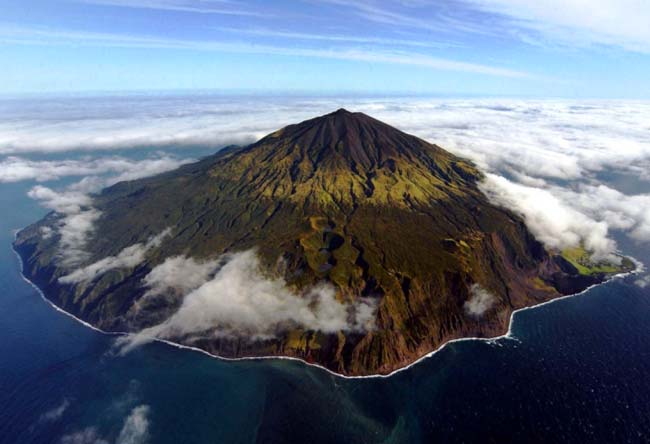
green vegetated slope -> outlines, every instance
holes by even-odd
[[[561,256],[569,262],[580,274],[587,275],[610,274],[619,272],[622,270],[633,269],[635,264],[629,259],[621,256],[621,264],[619,265],[604,261],[594,261],[591,257],[590,253],[582,246],[577,246],[575,247],[566,249],[561,252]]]
[[[147,254],[147,260],[134,268],[110,271],[90,284],[60,285],[56,278],[67,272],[55,260],[56,237],[44,241],[37,231],[43,225],[55,225],[57,216],[52,215],[19,234],[16,247],[26,260],[26,272],[59,306],[105,329],[138,329],[162,321],[178,307],[179,300],[147,307],[135,318],[128,316],[129,308],[143,295],[142,278],[167,257],[183,254],[197,258],[215,258],[222,254],[256,248],[266,274],[283,277],[299,297],[301,291],[324,281],[334,284],[341,302],[366,297],[377,299],[376,327],[372,331],[329,334],[292,328],[271,339],[232,338],[206,339],[193,343],[224,356],[286,355],[300,357],[345,374],[387,373],[410,362],[453,337],[497,335],[505,331],[510,314],[516,309],[580,290],[604,279],[614,268],[584,268],[579,253],[550,254],[531,235],[520,217],[489,202],[476,186],[482,175],[470,162],[361,113],[340,111],[284,128],[245,148],[231,148],[191,165],[152,178],[120,183],[95,196],[94,205],[102,214],[90,245],[90,264],[171,227],[173,235]],[[466,310],[477,284],[493,296],[487,309],[479,315]]]

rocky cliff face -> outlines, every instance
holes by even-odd
[[[339,303],[351,303],[361,298],[372,301],[374,326],[334,333],[289,324],[269,337],[221,335],[177,336],[174,340],[200,346],[213,353],[229,357],[271,355],[293,356],[320,364],[336,372],[357,375],[387,373],[409,363],[454,337],[496,335],[505,332],[511,311],[582,289],[605,278],[601,275],[584,276],[561,257],[549,254],[531,235],[520,217],[489,202],[476,186],[482,175],[469,162],[365,115],[340,111],[281,129],[250,146],[225,150],[194,164],[152,178],[120,183],[93,197],[93,207],[101,213],[81,267],[114,256],[135,243],[143,244],[168,228],[170,234],[157,245],[147,249],[141,261],[103,273],[81,283],[58,279],[75,271],[56,258],[61,236],[43,237],[43,227],[55,234],[61,217],[55,213],[19,233],[15,246],[25,261],[25,272],[57,305],[103,329],[136,331],[167,319],[182,303],[182,293],[158,300],[154,303],[138,304],[147,290],[143,283],[149,273],[168,258],[183,255],[199,261],[213,259],[225,253],[255,248],[264,274],[283,280],[299,299],[305,290],[325,282],[334,286]]]

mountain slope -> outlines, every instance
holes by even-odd
[[[265,276],[282,280],[298,297],[324,282],[334,286],[339,303],[353,303],[363,298],[372,300],[374,327],[329,333],[291,324],[264,337],[205,334],[201,337],[180,335],[172,339],[199,346],[217,354],[231,357],[269,355],[296,356],[346,374],[386,373],[411,362],[451,338],[501,334],[513,310],[579,290],[604,279],[605,273],[583,276],[568,262],[547,252],[532,236],[519,216],[491,204],[476,186],[482,175],[467,161],[365,115],[343,110],[284,128],[247,147],[225,150],[201,161],[155,177],[116,184],[93,198],[93,207],[102,212],[87,248],[89,254],[80,267],[115,255],[170,228],[172,233],[148,251],[139,263],[101,274],[89,282],[67,283],[58,280],[72,271],[57,259],[57,236],[43,239],[42,226],[56,230],[61,218],[55,213],[20,233],[15,245],[25,262],[25,272],[57,305],[104,329],[137,331],[165,320],[182,304],[183,294],[145,304],[140,302],[148,289],[142,284],[148,274],[167,259],[181,255],[205,262],[226,253],[255,249]]]

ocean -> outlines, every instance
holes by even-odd
[[[317,368],[290,360],[225,361],[160,343],[151,343],[121,357],[114,353],[114,337],[94,331],[53,308],[21,276],[19,262],[11,247],[14,231],[42,217],[46,211],[25,195],[35,182],[26,181],[0,184],[0,443],[253,443],[278,443],[563,442],[650,443],[650,285],[643,288],[635,283],[639,275],[614,280],[579,295],[515,313],[510,337],[491,341],[467,341],[452,343],[430,357],[388,378],[344,379]],[[616,239],[622,252],[650,265],[650,250],[618,233]],[[650,193],[650,182],[634,182],[634,193]],[[611,176],[610,181],[624,188],[624,178]],[[135,411],[147,413],[143,423],[132,416]],[[66,178],[53,184],[63,186]]]

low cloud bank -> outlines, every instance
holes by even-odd
[[[74,284],[93,280],[110,270],[121,268],[132,268],[143,262],[147,253],[151,250],[160,246],[166,236],[171,235],[171,229],[168,228],[161,233],[152,237],[145,243],[137,243],[123,249],[115,256],[109,256],[82,268],[80,268],[67,275],[60,277],[58,281],[65,284]]]
[[[174,169],[181,165],[192,161],[192,159],[180,159],[162,152],[159,156],[140,160],[135,160],[117,156],[91,158],[54,160],[35,160],[22,157],[10,156],[0,161],[0,182],[6,183],[33,180],[40,182],[55,180],[65,177],[76,176],[96,176],[110,173],[115,175],[108,181],[114,183],[126,180],[132,180],[153,175]]]
[[[650,181],[650,133],[647,122],[650,117],[650,101],[473,99],[459,100],[417,98],[318,98],[228,97],[207,94],[194,96],[128,96],[116,98],[77,98],[15,101],[12,105],[12,119],[0,120],[0,152],[11,156],[0,162],[0,180],[13,181],[29,177],[37,180],[85,169],[120,168],[121,161],[83,165],[66,162],[34,165],[25,159],[26,152],[54,152],[75,149],[87,151],[142,146],[222,145],[230,143],[249,143],[276,129],[342,107],[363,112],[472,160],[489,173],[507,178],[508,182],[492,181],[486,185],[501,204],[511,205],[521,212],[537,234],[548,246],[561,247],[584,241],[598,257],[607,257],[615,248],[610,231],[621,229],[640,242],[650,240],[650,194],[632,196],[621,192],[615,203],[613,194],[598,186],[605,184],[601,176],[614,171],[639,181]],[[530,200],[540,198],[549,211],[558,211],[558,220],[532,207]],[[98,188],[91,178],[80,182],[79,187]],[[590,234],[579,226],[594,228]],[[134,174],[143,168],[128,169]]]
[[[508,167],[531,176],[561,179],[579,179],[606,168],[621,168],[647,178],[650,164],[650,134],[647,123],[650,112],[650,101],[611,101],[484,99],[458,100],[419,98],[359,98],[349,97],[327,98],[228,97],[213,95],[194,96],[127,96],[114,98],[50,99],[14,101],[7,119],[0,119],[0,153],[13,156],[31,152],[57,152],[75,149],[89,151],[140,146],[224,145],[230,143],[249,143],[281,127],[344,107],[369,114],[394,126],[474,160],[488,170],[501,171]]]
[[[289,289],[283,279],[265,276],[255,252],[249,250],[212,261],[201,262],[182,256],[167,259],[164,263],[153,269],[145,279],[145,284],[149,286],[149,295],[161,294],[167,291],[188,291],[178,311],[161,324],[148,328],[133,336],[119,339],[122,353],[155,338],[245,337],[261,339],[274,337],[281,332],[293,328],[301,328],[329,333],[340,331],[364,331],[373,329],[376,309],[376,300],[364,298],[352,303],[342,303],[335,299],[336,291],[332,285],[325,283],[310,289],[300,296]]]
[[[478,319],[495,304],[497,300],[496,297],[478,284],[473,284],[470,288],[470,297],[464,304],[464,309],[467,314]]]

